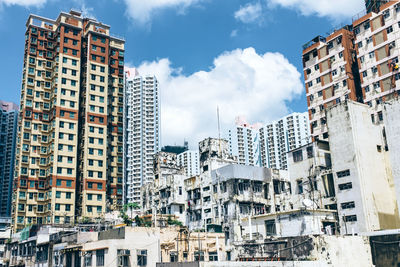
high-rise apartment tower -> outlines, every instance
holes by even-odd
[[[13,210],[13,229],[22,229],[26,224],[71,223],[83,217],[93,218],[99,217],[108,210],[118,209],[122,205],[123,149],[123,122],[124,40],[111,36],[109,26],[93,19],[82,17],[80,12],[72,11],[68,13],[61,12],[56,20],[30,15],[26,24],[25,49],[21,95],[20,117],[18,123],[19,130],[17,142]]]
[[[354,37],[351,26],[348,26],[334,32],[326,38],[319,36],[303,46],[303,62],[306,92],[312,140],[328,140],[325,110],[329,107],[347,99],[362,101],[362,93],[360,85],[358,67],[356,59],[356,52],[353,41]]]
[[[125,92],[125,148],[125,169],[124,173],[125,177],[125,192],[124,194],[126,203],[141,203],[141,189],[142,185],[154,180],[154,174],[153,170],[154,164],[154,156],[160,149],[160,109],[158,86],[158,82],[155,76],[140,76],[135,69],[126,69]]]
[[[261,166],[260,144],[259,139],[259,129],[261,126],[260,122],[253,125],[246,122],[246,120],[242,117],[237,117],[235,122],[235,126],[230,130],[228,134],[229,148],[231,155],[237,157],[238,163],[244,165]]]
[[[307,117],[308,113],[292,113],[276,121],[270,123],[264,126],[259,129],[261,157],[261,166],[274,169],[288,170],[288,157],[287,152],[300,147],[309,143],[310,141],[309,121]]]
[[[5,102],[0,100],[0,217],[7,217],[11,216],[11,208],[12,184],[14,176],[15,153],[16,143],[17,128],[18,112],[18,107],[15,103]]]

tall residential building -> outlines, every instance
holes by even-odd
[[[306,113],[293,113],[279,120],[270,123],[259,129],[261,158],[261,166],[274,169],[288,170],[288,157],[287,152],[305,145],[310,142],[310,136],[308,114]]]
[[[354,45],[354,35],[351,30],[351,26],[347,26],[334,32],[326,38],[319,36],[303,46],[303,62],[306,92],[312,140],[328,140],[325,110],[328,107],[347,99],[362,101],[362,93],[359,80],[358,68],[356,58],[356,51]]]
[[[231,155],[237,157],[239,164],[255,166],[261,166],[260,144],[259,135],[259,131],[258,131],[261,126],[262,125],[258,123],[253,125],[248,124],[243,117],[237,117],[234,128],[230,130],[228,134],[229,148]]]
[[[400,46],[400,3],[397,1],[392,1],[380,6],[380,11],[377,13],[372,12],[360,18],[353,23],[358,63],[364,102],[374,109],[371,116],[373,121],[381,121],[383,120],[381,103],[399,96],[400,81],[399,64],[399,54],[398,50]]]
[[[28,224],[71,223],[83,217],[95,218],[100,216],[109,209],[117,210],[122,205],[123,145],[123,91],[124,40],[111,36],[109,26],[95,20],[83,17],[80,12],[72,11],[68,13],[61,12],[56,20],[30,15],[26,24],[24,60],[18,137],[16,153],[15,180],[14,178],[13,226],[16,231]]]
[[[382,5],[390,1],[391,0],[365,0],[366,9],[368,13],[371,12],[378,12],[381,5]]]
[[[183,168],[186,175],[190,177],[195,176],[200,174],[199,159],[199,153],[198,151],[188,150],[177,155],[177,159],[178,165],[179,166]]]
[[[0,217],[11,217],[12,184],[14,176],[15,152],[17,131],[18,111],[18,107],[15,103],[5,102],[0,100]]]
[[[125,90],[125,149],[125,169],[124,173],[125,177],[125,192],[124,194],[126,203],[141,203],[141,187],[145,184],[154,180],[154,175],[153,171],[154,163],[154,155],[159,151],[160,145],[160,109],[158,86],[158,82],[155,76],[139,76],[135,69],[129,69],[126,71]]]

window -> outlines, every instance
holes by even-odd
[[[352,184],[351,182],[349,183],[339,184],[339,190],[347,190],[352,188]]]
[[[66,192],[66,199],[71,199],[71,194],[72,196],[71,192]]]
[[[302,150],[297,151],[293,152],[293,158],[294,162],[298,162],[303,160],[303,157]]]
[[[345,170],[343,171],[337,172],[337,177],[340,178],[348,176],[350,176],[350,170]]]
[[[216,252],[209,252],[209,261],[218,261],[218,253]]]
[[[394,27],[390,26],[386,29],[388,35],[390,33],[393,32],[393,28]]]
[[[265,223],[266,232],[266,236],[275,236],[276,234],[276,227],[275,220],[266,220]]]
[[[307,147],[307,156],[308,158],[312,158],[314,156],[313,153],[313,147],[311,146],[309,147]]]
[[[87,267],[93,266],[92,265],[92,254],[93,253],[89,252],[85,255],[84,260],[84,266]]]
[[[104,249],[100,250],[97,250],[96,253],[96,266],[104,266]]]
[[[349,202],[341,203],[341,208],[344,209],[350,209],[355,208],[355,203],[356,202],[353,201]]]
[[[303,185],[302,180],[298,180],[296,181],[297,183],[298,194],[302,194],[303,192]]]
[[[195,251],[194,254],[194,260],[197,261],[204,261],[204,252],[202,251]]]
[[[383,121],[383,115],[382,111],[380,111],[377,113],[379,121]]]
[[[137,265],[140,266],[147,266],[147,250],[138,250],[137,253]]]
[[[363,71],[362,74],[364,78],[367,77],[368,73],[367,75],[367,71]]]
[[[358,45],[358,48],[362,48],[363,46],[363,44],[361,40],[357,45]]]
[[[374,51],[373,51],[369,53],[369,58],[371,59],[375,57],[375,55]]]
[[[344,216],[344,222],[353,222],[357,221],[357,216],[355,215],[350,215],[348,216]]]

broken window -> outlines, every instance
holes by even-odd
[[[265,223],[266,232],[266,236],[275,236],[276,234],[276,227],[275,220],[266,220]]]

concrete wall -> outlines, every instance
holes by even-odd
[[[394,181],[398,207],[400,207],[400,152],[400,116],[400,102],[397,100],[385,104],[383,109],[384,111],[384,119],[386,134],[387,141],[390,155],[392,171]]]
[[[327,111],[328,128],[332,160],[332,167],[337,195],[338,209],[341,230],[341,234],[348,234],[388,229],[393,229],[399,227],[399,218],[390,165],[382,134],[382,126],[372,123],[368,105],[347,101],[333,107]],[[344,209],[340,204],[354,202],[356,207]],[[339,185],[351,183],[352,188],[339,190]],[[344,221],[344,216],[357,216],[355,221]],[[343,177],[338,177],[337,173],[348,170],[350,174]]]

